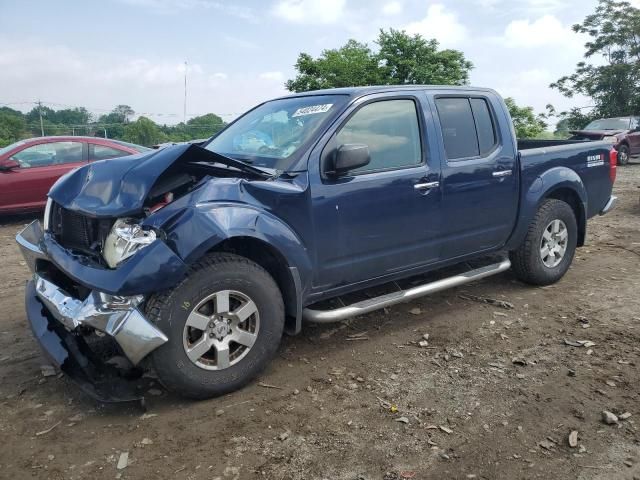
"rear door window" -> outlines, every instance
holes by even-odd
[[[440,121],[445,149],[448,160],[456,160],[484,156],[491,152],[496,145],[497,141],[495,126],[487,101],[481,98],[453,97],[455,98],[436,98],[436,105]]]
[[[89,144],[89,160],[102,160],[131,155],[131,154],[125,151],[110,147],[102,145],[94,144]]]
[[[485,99],[477,98],[471,98],[470,102],[476,126],[479,146],[479,152],[482,157],[487,154],[496,146],[496,135],[489,107]]]

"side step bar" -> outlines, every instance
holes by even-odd
[[[361,315],[396,304],[410,301],[416,298],[459,286],[477,280],[509,270],[511,263],[508,258],[501,262],[476,269],[460,274],[418,286],[405,290],[394,292],[358,302],[347,306],[331,310],[315,310],[307,308],[303,309],[303,319],[310,322],[319,323],[329,323],[344,320],[356,316]]]

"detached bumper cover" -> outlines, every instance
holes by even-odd
[[[95,362],[91,351],[79,336],[66,330],[60,323],[48,315],[46,309],[37,296],[35,282],[30,280],[26,288],[26,307],[28,322],[35,337],[44,353],[54,365],[71,378],[85,393],[102,402],[126,402],[140,400],[143,396],[136,383],[122,377],[115,367]]]
[[[147,354],[169,340],[160,330],[147,320],[144,316],[135,306],[144,299],[140,298],[115,297],[102,293],[93,291],[84,301],[73,298],[53,283],[34,273],[36,294],[51,315],[63,325],[67,330],[72,331],[81,326],[90,327],[112,336],[120,346],[127,357],[136,366]]]
[[[600,215],[604,215],[614,209],[618,202],[618,198],[619,197],[611,195],[605,206],[600,213]]]

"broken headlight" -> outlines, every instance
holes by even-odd
[[[157,237],[156,232],[150,229],[146,229],[142,226],[136,223],[135,219],[123,218],[125,219],[118,219],[114,224],[110,232],[106,238],[102,253],[104,259],[110,268],[114,268],[123,261],[130,257],[143,248],[149,245],[155,241]]]

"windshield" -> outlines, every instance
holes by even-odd
[[[0,155],[2,155],[8,152],[17,147],[26,143],[25,141],[19,141],[2,148],[0,148]]]
[[[205,148],[216,153],[258,166],[284,170],[291,165],[302,148],[325,121],[339,110],[349,97],[342,95],[315,95],[310,96],[281,99],[268,102],[247,113],[216,136]]]
[[[626,130],[630,128],[630,118],[625,117],[623,118],[617,118],[601,119],[593,121],[586,126],[584,130]]]

